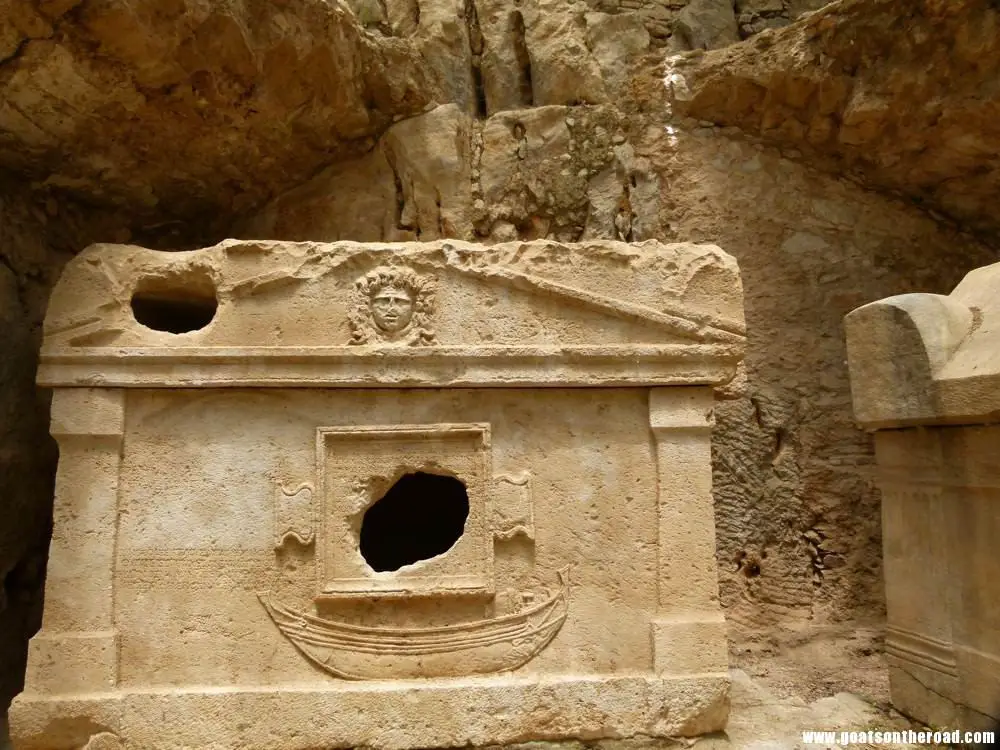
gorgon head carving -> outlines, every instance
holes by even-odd
[[[401,343],[413,345],[428,345],[434,343],[435,336],[430,324],[434,300],[434,280],[405,267],[381,266],[372,270],[356,281],[354,289],[354,303],[348,318],[353,333],[350,344],[355,345],[386,343]]]

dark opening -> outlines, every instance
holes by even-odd
[[[212,321],[218,306],[214,284],[207,274],[192,274],[183,276],[146,278],[140,281],[131,299],[131,306],[134,317],[141,324],[150,329],[178,334],[202,329]]]
[[[476,115],[478,119],[485,119],[488,115],[488,107],[484,82],[480,65],[474,64],[471,69],[476,107]]]
[[[519,86],[520,102],[523,106],[534,107],[534,99],[531,62],[526,40],[526,30],[523,16],[520,11],[514,11],[511,15],[510,25],[513,36],[514,51],[519,71]]]
[[[450,549],[463,534],[469,511],[469,503],[465,484],[453,477],[417,472],[404,475],[390,488],[387,493],[365,512],[360,533],[360,552],[371,568],[377,572],[394,571],[404,566],[442,554]]]

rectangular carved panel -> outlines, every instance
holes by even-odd
[[[434,424],[428,425],[319,427],[317,443],[321,505],[319,529],[320,598],[474,594],[484,595],[493,593],[493,557],[491,528],[491,471],[489,426],[484,424]],[[464,486],[468,499],[468,515],[461,536],[448,551],[392,571],[376,572],[361,553],[361,532],[366,512],[405,476],[419,474],[456,478]],[[407,502],[425,502],[418,494]]]

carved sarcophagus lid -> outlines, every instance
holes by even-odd
[[[485,247],[458,242],[367,245],[229,241],[204,250],[169,253],[128,246],[92,246],[70,263],[51,297],[38,381],[54,390],[52,431],[61,445],[55,522],[43,629],[33,641],[27,686],[11,714],[19,747],[80,747],[98,733],[109,746],[144,748],[445,747],[551,738],[695,734],[722,728],[727,708],[726,644],[715,571],[711,476],[712,388],[732,380],[742,356],[744,337],[741,282],[734,260],[715,246],[542,241]]]
[[[93,246],[74,260],[51,298],[39,383],[50,386],[155,387],[223,386],[334,387],[544,386],[551,385],[622,386],[720,384],[732,378],[743,344],[742,293],[735,261],[713,246],[601,243],[566,246],[547,241],[483,247],[459,242],[390,245],[332,244],[227,241],[210,249],[167,254],[129,246]]]

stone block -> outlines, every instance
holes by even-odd
[[[725,624],[719,604],[711,484],[712,388],[733,378],[744,349],[742,294],[737,264],[715,246],[593,241],[577,244],[538,242],[480,246],[459,242],[387,244],[228,241],[199,251],[167,253],[129,246],[96,245],[72,260],[52,295],[38,382],[55,389],[53,425],[61,450],[44,626],[32,643],[26,691],[12,707],[12,733],[20,748],[309,748],[361,746],[394,750],[580,738],[691,735],[723,728],[729,706]],[[531,129],[526,152],[543,147]],[[567,127],[558,107],[553,128]]]
[[[994,545],[1000,530],[1000,473],[995,458],[1000,447],[998,337],[1000,270],[1000,263],[971,271],[949,296],[907,293],[858,308],[845,321],[855,416],[863,427],[874,431],[879,485],[883,495],[882,522],[888,624],[886,642],[892,700],[900,710],[934,726],[993,729],[1000,720],[1000,608],[992,594],[1000,569]]]

